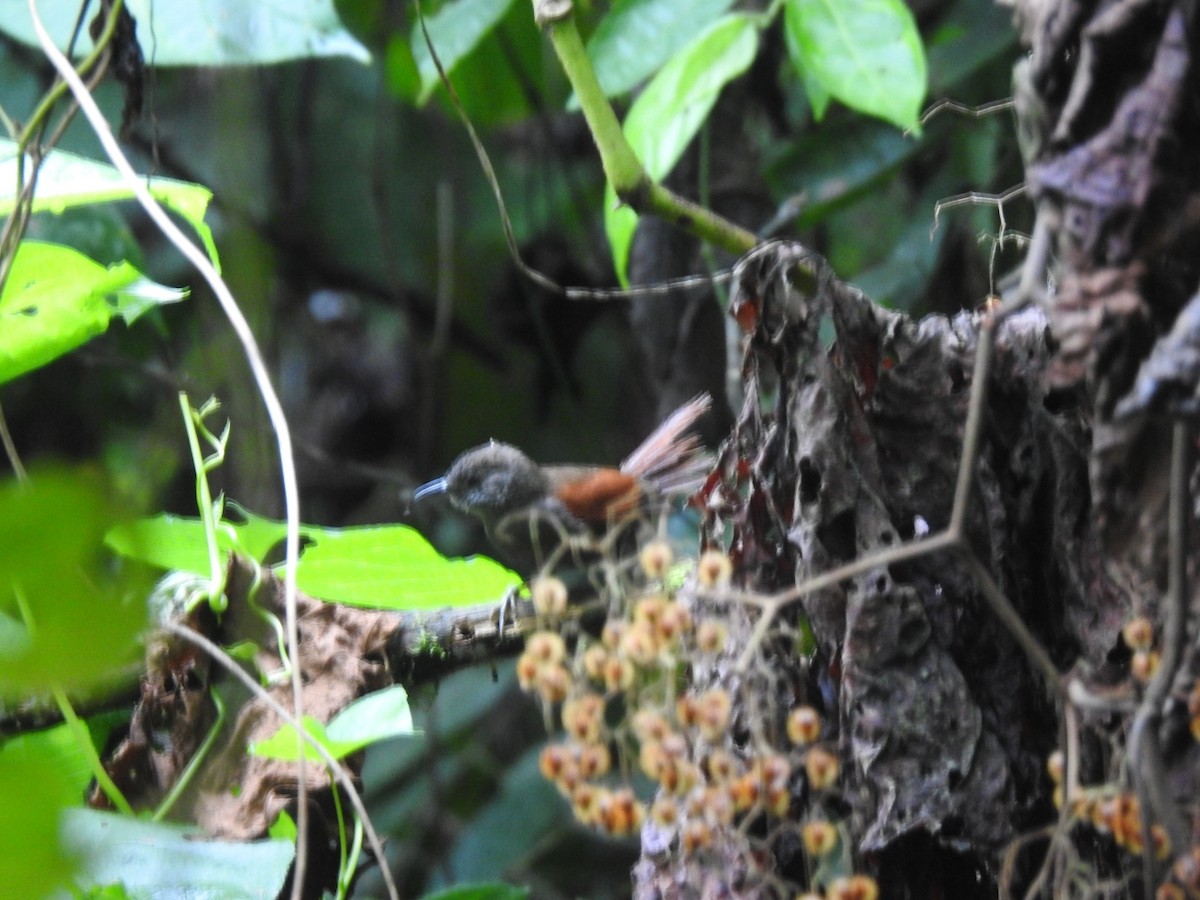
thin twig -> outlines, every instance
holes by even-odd
[[[1169,560],[1167,596],[1164,603],[1162,648],[1159,665],[1146,690],[1130,730],[1129,739],[1130,771],[1139,800],[1143,837],[1144,877],[1145,893],[1149,898],[1156,882],[1154,845],[1151,839],[1151,811],[1166,831],[1173,849],[1178,853],[1192,842],[1190,832],[1180,816],[1164,779],[1164,765],[1158,734],[1163,707],[1183,659],[1186,636],[1187,586],[1187,541],[1190,500],[1188,481],[1191,470],[1191,425],[1182,420],[1175,423],[1172,438],[1168,524]]]
[[[28,475],[12,438],[2,406],[0,406],[0,441],[18,482],[28,482]]]
[[[875,553],[809,579],[789,590],[761,601],[762,612],[737,663],[738,671],[745,672],[778,613],[802,597],[873,569],[942,550],[957,550],[962,554],[990,608],[1046,680],[1048,689],[1056,696],[1061,694],[1060,674],[1046,650],[1037,640],[966,542],[965,519],[971,496],[975,470],[980,450],[987,389],[994,352],[995,336],[1001,321],[1024,306],[1024,298],[1018,298],[1013,303],[986,317],[979,328],[968,411],[950,521],[946,529],[935,536],[916,539]]]
[[[1001,100],[993,101],[976,106],[970,106],[951,99],[942,99],[933,104],[924,111],[919,120],[918,126],[923,127],[936,116],[947,111],[971,118],[981,118],[1014,108],[1014,99],[1010,97]],[[905,130],[905,136],[912,132],[913,127]]]
[[[379,862],[381,874],[391,900],[398,900],[399,895],[386,860],[382,843],[371,821],[360,793],[343,767],[320,742],[315,739],[300,722],[298,717],[294,716],[253,678],[222,648],[202,634],[187,626],[169,620],[164,624],[164,628],[201,648],[215,661],[241,682],[253,695],[267,706],[284,722],[292,726],[298,736],[317,752],[339,785],[347,794],[358,818],[362,822],[367,838]],[[303,758],[305,754],[301,753],[297,758]]]

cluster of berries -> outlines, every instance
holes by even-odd
[[[800,769],[813,797],[836,788],[841,769],[836,752],[820,744],[820,713],[808,706],[796,707],[787,716],[786,731],[795,752],[781,753],[768,748],[758,754],[736,744],[732,735],[733,699],[723,687],[688,691],[681,684],[705,662],[714,663],[730,638],[725,621],[715,617],[696,619],[670,588],[674,560],[666,543],[654,542],[642,549],[639,564],[647,586],[627,603],[627,613],[608,620],[597,640],[581,636],[572,653],[554,626],[566,611],[566,589],[558,579],[544,576],[530,584],[535,610],[544,627],[530,636],[516,669],[521,686],[539,696],[550,712],[557,708],[566,740],[546,746],[540,757],[541,772],[567,798],[578,821],[612,836],[636,835],[648,820],[668,834],[682,853],[692,855],[727,841],[746,842],[744,819],[765,814],[785,823],[791,813]],[[839,845],[837,825],[815,818],[803,826],[804,846],[816,865]],[[834,878],[824,889],[827,900],[874,900],[879,890],[869,875]],[[728,584],[733,568],[726,555],[709,551],[695,563],[695,578],[700,587],[712,590]],[[627,778],[633,762],[658,788],[649,805],[637,797]]]

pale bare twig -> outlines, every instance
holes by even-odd
[[[298,718],[290,713],[231,657],[219,646],[197,631],[187,626],[168,621],[164,626],[169,631],[200,647],[215,661],[242,683],[252,695],[264,703],[284,722],[293,727],[302,740],[319,755],[338,784],[346,793],[363,827],[367,839],[379,862],[381,874],[391,900],[398,900],[399,894],[387,864],[382,843],[371,821],[362,798],[353,781],[340,763],[301,724]]]
[[[37,11],[36,0],[27,0],[31,16],[42,50],[68,86],[109,158],[150,218],[164,235],[199,272],[214,293],[240,342],[257,384],[277,440],[282,478],[286,526],[285,551],[285,584],[288,648],[292,660],[299,660],[296,614],[296,565],[299,555],[299,492],[294,463],[291,436],[284,412],[251,329],[226,284],[201,249],[195,245],[169,217],[134,170],[118,144],[109,125],[82,80],[46,32]],[[293,891],[294,900],[299,900],[307,854],[308,813],[304,773],[304,759],[301,755],[297,823],[297,847]],[[301,716],[301,674],[299,664],[292,666],[292,687],[296,715]]]

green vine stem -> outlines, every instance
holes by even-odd
[[[586,52],[575,22],[571,0],[532,0],[535,20],[545,30],[565,73],[575,92],[601,157],[602,166],[618,198],[640,214],[652,214],[706,241],[737,255],[748,252],[758,244],[758,236],[707,208],[681,197],[650,178],[628,142],[615,113],[600,85]]]
[[[17,138],[19,155],[24,152],[58,100],[69,90],[65,81],[58,79],[45,95]],[[101,32],[95,41],[92,49],[75,69],[82,76],[87,74],[108,49],[124,4],[124,0],[114,0]]]

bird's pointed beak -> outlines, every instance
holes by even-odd
[[[447,482],[445,477],[441,477],[430,481],[420,486],[414,491],[412,496],[413,500],[419,500],[424,497],[436,494],[445,493],[447,488]]]

